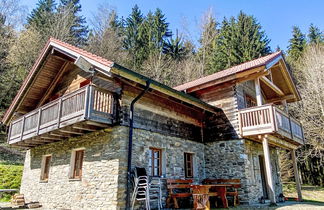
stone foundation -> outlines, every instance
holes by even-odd
[[[263,151],[262,144],[246,140],[233,140],[229,141],[223,141],[208,143],[205,148],[206,173],[206,177],[234,179],[241,179],[242,189],[239,190],[239,195],[241,203],[251,204],[252,203],[257,203],[259,198],[263,196],[259,155],[263,155]],[[278,165],[278,157],[276,148],[270,147],[273,180],[276,196],[282,193],[282,189]]]
[[[127,165],[125,136],[119,126],[109,131],[101,131],[84,135],[80,137],[40,146],[27,151],[24,167],[21,189],[21,191],[25,196],[27,202],[38,201],[43,205],[45,209],[119,209],[126,204],[124,195]],[[71,151],[77,148],[84,148],[85,150],[82,174],[82,180],[69,180],[69,174],[70,167]],[[44,182],[40,181],[42,155],[52,154],[51,164],[48,182]]]

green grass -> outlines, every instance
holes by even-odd
[[[309,202],[324,202],[324,187],[314,186],[307,185],[303,185],[302,188],[302,192],[303,200]],[[296,188],[295,184],[290,183],[288,184],[284,184],[283,186],[283,190],[285,197],[292,197],[296,198],[297,196]]]
[[[21,180],[22,175],[23,167],[22,165],[0,165],[0,189],[18,189],[20,188]],[[12,194],[14,194],[14,192],[12,193],[2,193],[2,195],[0,195],[0,202],[2,202],[9,201],[11,197]]]

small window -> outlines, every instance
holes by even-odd
[[[257,106],[256,99],[251,96],[247,94],[245,95],[246,107],[246,108],[253,107]]]
[[[51,161],[51,155],[44,155],[42,159],[41,174],[41,180],[43,181],[47,181],[49,177],[49,173]]]
[[[71,163],[71,167],[70,178],[73,179],[81,179],[82,175],[82,169],[84,154],[84,149],[80,149],[78,150],[74,150],[72,153]]]
[[[185,173],[185,177],[188,178],[193,178],[193,154],[191,153],[184,153],[184,157]]]
[[[149,167],[151,174],[151,176],[161,176],[162,174],[162,151],[161,149],[151,148],[150,147],[149,160]]]

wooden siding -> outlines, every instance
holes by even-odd
[[[85,121],[92,121],[108,125],[114,123],[116,118],[116,96],[112,93],[106,91],[95,87],[91,85],[89,85],[68,94],[40,107],[13,121],[10,125],[8,137],[8,143],[11,144],[22,143],[26,140],[33,140],[33,138],[44,138],[45,134],[62,129],[70,125]],[[70,130],[70,133],[82,133]],[[93,130],[88,127],[83,129],[87,130]],[[50,138],[55,140],[55,137]],[[78,129],[83,128],[79,126]]]

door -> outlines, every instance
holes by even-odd
[[[260,167],[261,179],[262,185],[263,195],[264,199],[268,199],[268,193],[267,189],[266,176],[264,163],[264,159],[263,155],[259,155],[259,161]]]

